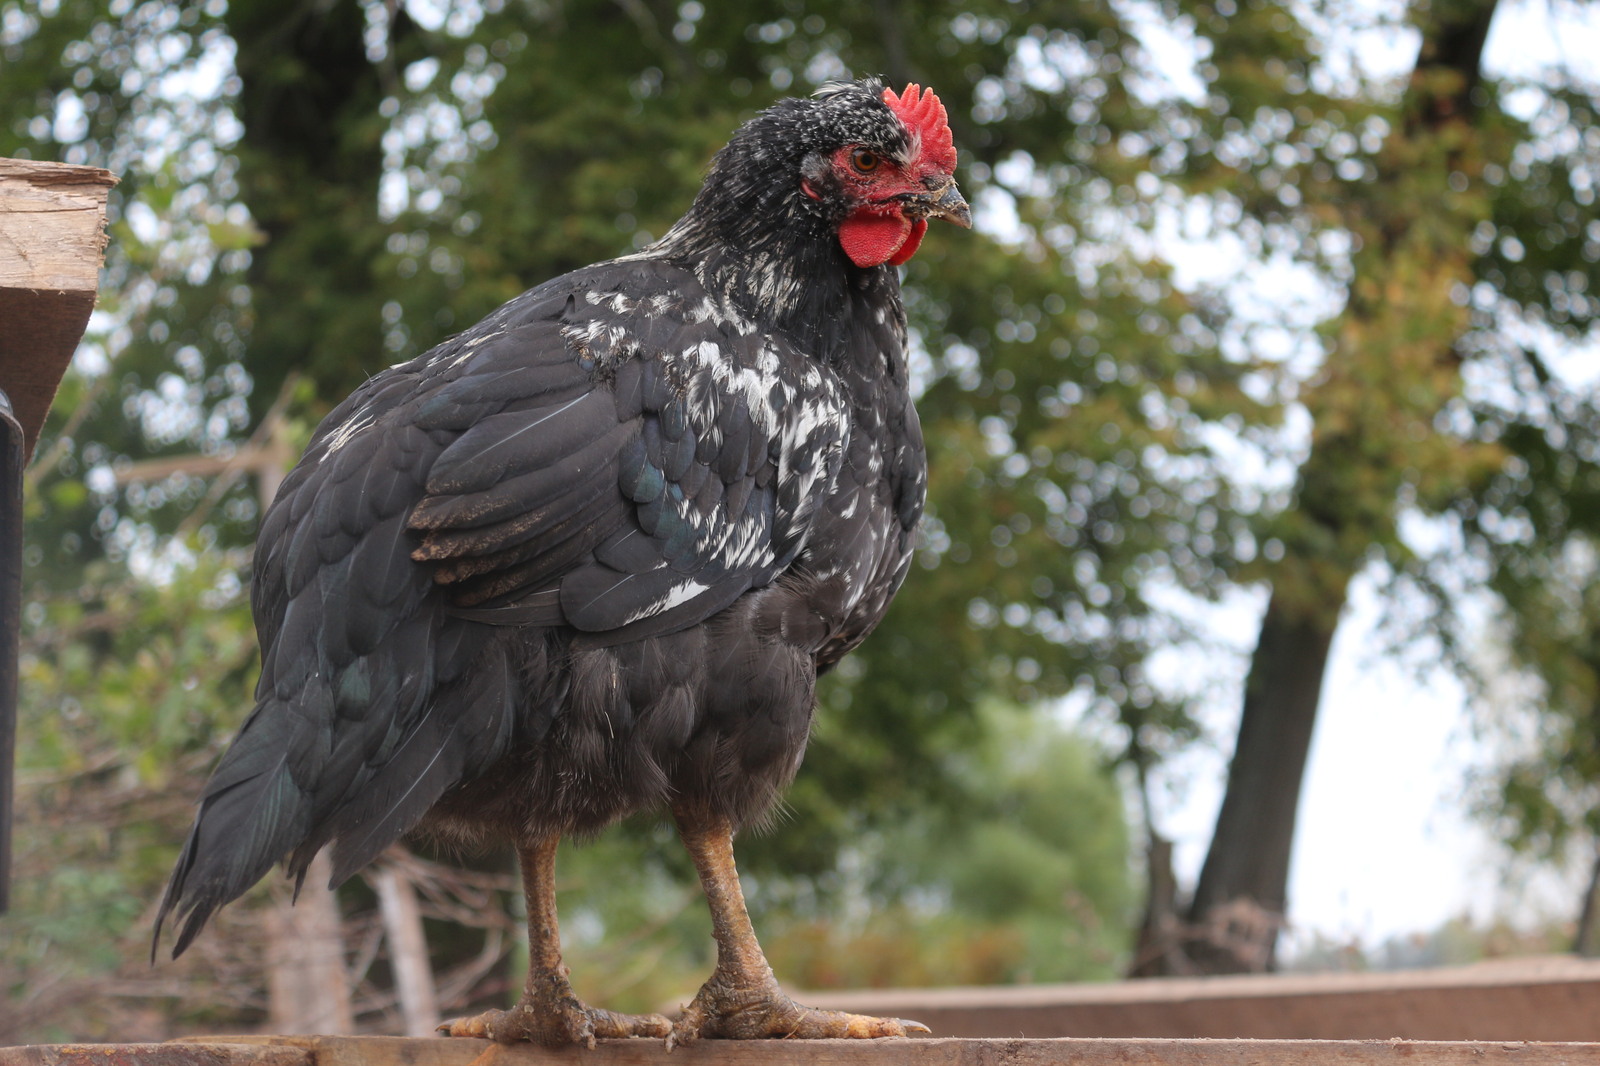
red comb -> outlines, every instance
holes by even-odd
[[[883,100],[910,131],[920,139],[921,158],[946,172],[953,172],[957,157],[945,107],[931,90],[924,91],[914,83],[908,85],[903,94],[897,96],[892,89],[884,89]]]

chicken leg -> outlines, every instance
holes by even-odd
[[[668,1048],[702,1037],[745,1039],[768,1038],[870,1038],[930,1032],[926,1026],[913,1021],[880,1018],[807,1008],[793,1001],[781,990],[755,936],[739,882],[732,849],[733,831],[728,818],[695,807],[675,807],[674,812],[680,835],[695,864],[709,904],[718,958],[714,972],[672,1027],[667,1043]]]
[[[579,1044],[593,1049],[597,1038],[643,1036],[668,1037],[672,1024],[660,1014],[629,1015],[587,1006],[573,993],[561,955],[555,891],[554,866],[559,837],[553,833],[530,846],[517,845],[526,901],[530,954],[528,975],[520,1001],[509,1010],[496,1010],[442,1024],[438,1030],[448,1035],[487,1038],[503,1043],[530,1041],[550,1048]]]

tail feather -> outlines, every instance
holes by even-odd
[[[157,914],[152,942],[152,961],[158,949],[162,930],[170,914],[179,927],[171,957],[177,958],[199,933],[213,912],[250,889],[309,826],[306,799],[293,780],[282,756],[270,768],[241,780],[231,774],[221,789],[208,789],[201,802],[200,811],[172,875]],[[250,745],[236,743],[229,753],[244,748],[242,759],[252,754]],[[226,757],[216,776],[221,779],[229,761]]]
[[[417,825],[445,791],[497,760],[509,745],[515,709],[516,680],[503,644],[494,643],[480,659],[466,678],[437,692],[424,716],[358,796],[341,808],[327,821],[328,835],[334,840],[334,883],[342,882],[375,858],[386,846]]]
[[[152,961],[169,917],[177,930],[171,957],[182,954],[218,908],[240,897],[284,857],[298,888],[314,855],[331,842],[335,861],[331,888],[344,881],[419,822],[445,791],[496,761],[509,746],[517,710],[518,675],[504,641],[484,640],[448,640],[427,650],[444,658],[421,676],[443,681],[434,688],[411,684],[374,686],[372,696],[381,696],[363,721],[374,728],[363,741],[351,734],[337,739],[365,748],[366,758],[351,758],[307,741],[307,729],[343,732],[360,726],[334,713],[329,678],[288,702],[269,695],[256,709],[209,781],[195,822],[158,909],[152,945]]]

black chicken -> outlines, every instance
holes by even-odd
[[[925,451],[907,380],[905,319],[895,267],[912,257],[931,217],[971,224],[953,177],[956,155],[942,104],[913,85],[902,96],[866,79],[775,104],[743,126],[717,156],[691,210],[655,245],[545,282],[424,355],[376,375],[328,416],[261,522],[252,593],[263,659],[256,706],[209,782],[156,920],[179,922],[174,955],[184,951],[215,909],[239,896],[284,856],[294,877],[330,842],[337,884],[417,826],[451,843],[511,839],[520,857],[528,905],[532,965],[518,1006],[450,1024],[449,1033],[559,1045],[608,1036],[898,1036],[917,1024],[800,1008],[780,991],[751,930],[733,862],[732,833],[767,810],[799,767],[814,710],[814,681],[876,627],[907,570],[925,491]],[[670,808],[709,899],[719,955],[714,973],[677,1022],[590,1009],[574,996],[560,960],[552,871],[559,836],[590,833],[636,810]]]

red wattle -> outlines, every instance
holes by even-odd
[[[905,263],[915,254],[918,249],[927,229],[927,223],[925,219],[920,219],[913,223],[909,233],[901,247],[887,261],[892,265],[898,266]]]
[[[844,220],[839,226],[839,238],[841,246],[855,265],[865,268],[880,265],[891,260],[905,245],[913,230],[913,224],[897,211],[893,213],[870,213],[859,211]]]

